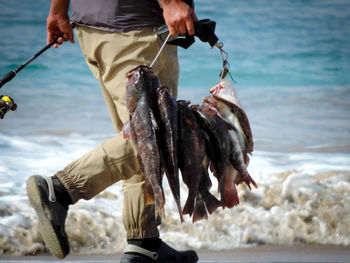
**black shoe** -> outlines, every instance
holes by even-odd
[[[130,244],[126,246],[125,251],[119,263],[181,263],[194,263],[198,261],[198,257],[196,252],[192,250],[184,251],[177,251],[166,244],[166,243],[162,242],[159,248],[154,252],[144,249],[135,245],[130,245]]]
[[[35,175],[27,179],[26,187],[27,193],[30,203],[37,213],[38,219],[38,225],[39,231],[44,242],[49,251],[55,256],[59,258],[63,258],[70,252],[68,238],[65,231],[65,219],[66,221],[68,207],[62,204],[57,199],[56,201],[51,177],[45,178],[41,176]]]

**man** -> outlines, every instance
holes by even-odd
[[[155,35],[154,29],[165,22],[172,36],[188,33],[194,35],[193,21],[197,20],[193,8],[181,0],[127,0],[71,0],[72,10],[71,18],[68,18],[69,0],[52,0],[47,22],[47,39],[48,43],[60,36],[58,44],[68,41],[75,43],[70,21],[76,25],[76,33],[86,61],[94,76],[98,79],[115,128],[119,134],[128,117],[125,99],[126,72],[139,65],[150,65],[162,45],[165,36]],[[27,180],[27,195],[38,216],[40,233],[47,247],[53,255],[63,259],[69,252],[69,243],[64,227],[69,205],[75,203],[80,199],[90,199],[119,180],[124,180],[123,187],[124,194],[123,221],[127,234],[128,244],[120,262],[197,262],[198,258],[195,251],[176,251],[159,239],[158,227],[161,218],[155,218],[154,205],[145,206],[144,177],[141,173],[136,160],[136,152],[131,144],[125,142],[122,135],[104,141],[95,149],[68,165],[52,177],[32,176]],[[161,83],[171,88],[175,97],[177,93],[178,74],[177,47],[169,45],[166,46],[153,66],[155,74],[159,77]]]

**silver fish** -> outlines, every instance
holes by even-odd
[[[240,125],[244,133],[246,141],[246,145],[245,152],[249,153],[253,152],[254,143],[249,121],[247,116],[245,112],[242,108],[238,99],[236,91],[234,87],[228,79],[222,79],[219,83],[210,90],[212,96],[221,101],[226,103],[230,108],[234,116],[237,116]]]

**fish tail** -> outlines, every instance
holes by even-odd
[[[225,175],[224,194],[224,203],[225,207],[231,208],[234,206],[239,204],[239,199],[237,191],[235,184],[235,179],[238,175],[238,171],[234,169],[230,166],[229,165],[225,171]]]
[[[239,204],[239,199],[237,191],[234,183],[231,184],[233,185],[228,186],[226,183],[225,187],[224,196],[224,201],[225,207],[230,208],[231,208],[234,206]]]
[[[192,220],[192,223],[196,222],[204,218],[207,219],[208,219],[208,215],[207,210],[203,201],[201,194],[197,194],[196,202],[196,206],[195,204]]]
[[[208,192],[209,193],[204,196],[203,197],[204,202],[209,213],[210,214],[212,214],[218,207],[222,206],[222,203],[213,195],[208,191]]]
[[[197,194],[196,203],[194,209],[192,221],[193,223],[200,220],[204,218],[207,219],[208,219],[207,209],[206,208],[202,198],[200,194]]]
[[[182,214],[189,214],[191,216],[194,210],[194,201],[195,201],[193,197],[191,196],[190,195],[187,199],[187,200],[183,209]]]

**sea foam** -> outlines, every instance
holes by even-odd
[[[185,223],[180,223],[179,216],[168,185],[164,182],[164,189],[166,196],[166,215],[159,227],[162,239],[178,249],[190,248],[220,250],[262,244],[321,244],[350,245],[350,228],[348,224],[350,217],[350,156],[345,154],[299,153],[280,153],[255,151],[252,157],[248,169],[260,188],[250,190],[244,185],[237,186],[241,204],[231,209],[218,208],[208,219],[193,223],[189,217],[185,215]],[[6,164],[6,159],[1,159],[3,169],[0,175],[0,253],[21,255],[36,254],[45,252],[44,244],[39,234],[37,217],[25,194],[25,181],[29,176],[25,171],[33,168],[33,162],[43,159],[39,171],[48,171],[62,169],[62,162],[80,156],[81,151],[98,144],[99,138],[91,138],[77,139],[76,134],[65,137],[50,136],[50,141],[60,140],[61,144],[51,143],[48,147],[59,152],[59,162],[50,154],[37,152],[33,152],[32,161],[23,162],[20,170]],[[81,200],[70,207],[66,224],[66,230],[70,241],[72,253],[85,254],[113,253],[122,252],[126,242],[126,237],[122,219],[123,194],[120,183],[116,183],[89,201]],[[37,139],[30,137],[27,142],[16,143],[20,146],[34,144],[26,150],[30,152],[41,145],[43,138]],[[188,191],[182,183],[181,192],[181,204],[185,203]],[[213,185],[211,192],[217,196],[217,180],[212,176]],[[62,150],[67,146],[71,152]]]

